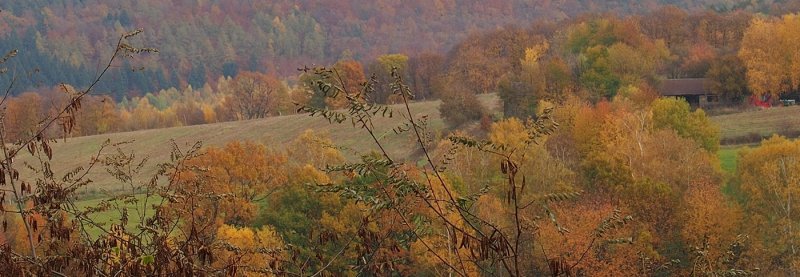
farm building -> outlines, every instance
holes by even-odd
[[[659,91],[663,97],[676,97],[683,98],[691,105],[696,107],[701,106],[705,106],[710,103],[718,102],[718,96],[708,91],[705,84],[707,79],[703,78],[688,78],[686,79],[669,79],[662,81]]]

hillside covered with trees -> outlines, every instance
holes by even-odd
[[[36,0],[32,1],[7,1],[0,4],[0,51],[20,49],[19,57],[13,61],[18,75],[17,87],[25,89],[54,86],[63,82],[82,88],[88,85],[85,77],[96,74],[103,58],[109,56],[116,36],[124,30],[143,27],[147,32],[140,39],[145,45],[158,45],[160,53],[135,62],[119,64],[98,88],[99,93],[110,95],[118,102],[124,96],[137,96],[172,87],[181,89],[189,85],[198,89],[208,82],[213,83],[221,76],[234,77],[238,71],[258,71],[286,77],[294,74],[301,64],[329,64],[341,59],[352,58],[365,64],[382,54],[401,53],[412,56],[424,53],[444,53],[471,33],[497,29],[509,25],[524,27],[535,20],[557,22],[586,13],[645,14],[666,5],[675,5],[689,11],[711,10],[720,12],[741,11],[779,15],[800,9],[800,5],[793,1],[727,1],[717,0],[667,1],[530,1],[514,0],[480,1],[368,1],[358,0],[327,2],[311,1],[235,1],[226,0],[204,1],[186,0],[156,1]]]
[[[560,100],[571,94],[596,102],[621,94],[631,97],[656,97],[662,80],[680,78],[705,78],[705,85],[722,107],[745,105],[754,99],[770,101],[797,96],[797,76],[792,75],[798,59],[792,56],[796,42],[797,16],[770,16],[752,13],[753,8],[782,14],[785,10],[766,9],[761,5],[703,11],[700,4],[685,7],[654,5],[655,11],[633,5],[617,14],[584,14],[559,19],[513,20],[514,16],[496,16],[514,23],[489,27],[430,34],[447,38],[435,40],[439,46],[394,34],[401,31],[421,37],[414,29],[401,28],[360,36],[362,40],[380,38],[394,47],[413,40],[415,48],[380,48],[380,43],[365,42],[340,43],[348,47],[371,46],[357,50],[341,50],[342,55],[330,53],[336,44],[326,42],[324,54],[313,56],[262,53],[266,48],[260,43],[247,41],[263,37],[254,30],[230,32],[220,30],[218,35],[206,33],[225,24],[199,25],[183,39],[159,37],[174,25],[169,20],[156,24],[148,20],[140,23],[150,28],[135,43],[159,46],[158,51],[135,59],[125,59],[109,69],[104,80],[94,87],[95,92],[85,102],[73,135],[86,135],[221,122],[296,113],[293,103],[333,109],[344,108],[345,98],[328,99],[310,75],[296,69],[305,65],[322,64],[337,69],[352,90],[373,77],[378,81],[376,92],[369,101],[382,104],[396,103],[400,100],[391,96],[390,71],[395,67],[413,89],[417,100],[442,99],[448,123],[454,127],[491,116],[478,105],[474,95],[495,92],[504,100],[503,115],[523,118],[534,114],[540,99]],[[21,49],[8,62],[8,80],[14,80],[6,123],[11,142],[34,129],[43,116],[65,102],[68,97],[63,91],[84,89],[88,81],[78,76],[91,76],[96,73],[41,64],[31,54],[40,52],[52,57],[76,57],[74,65],[86,66],[109,52],[114,47],[103,47],[117,30],[82,38],[78,33],[58,39],[75,39],[84,43],[95,38],[106,42],[80,50],[50,49],[45,45],[67,47],[71,42],[47,41],[48,34],[29,41],[12,39],[15,35],[34,32],[39,24],[10,28],[6,32],[14,43],[0,45]],[[90,25],[91,17],[44,25],[52,28],[69,26],[83,34],[103,31],[102,24]],[[343,35],[329,31],[344,23],[335,20],[317,21],[310,14],[307,19],[332,38],[342,39]],[[272,11],[281,5],[276,4],[240,13],[219,12],[229,19],[258,11]],[[241,62],[285,63],[284,72],[267,65],[249,67]],[[233,34],[241,35],[228,41],[228,50],[216,49],[216,41]],[[195,82],[186,82],[193,77],[191,67],[205,67]],[[21,22],[9,9],[0,15]],[[204,37],[210,42],[199,45],[188,41]],[[136,90],[137,79],[153,84]],[[776,2],[774,6],[789,9],[793,3]],[[58,9],[60,13],[74,12],[84,4],[67,9]],[[215,57],[227,57],[229,63],[209,60]],[[214,2],[192,4],[213,8]],[[441,24],[441,28],[463,26],[455,24]],[[75,76],[47,76],[61,72]],[[565,7],[541,5],[536,9]],[[266,32],[263,39],[278,39]],[[298,46],[285,46],[289,49],[304,49]],[[56,127],[51,134],[56,136],[60,131]],[[223,5],[230,10],[238,5]],[[262,25],[248,24],[252,29]],[[483,22],[475,18],[471,24]],[[25,48],[21,44],[38,46]],[[301,6],[293,6],[296,13]]]

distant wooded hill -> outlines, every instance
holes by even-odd
[[[160,54],[116,67],[97,91],[111,95],[116,99],[129,95],[139,95],[164,88],[191,85],[196,88],[223,75],[232,76],[241,70],[268,72],[286,76],[303,64],[326,63],[349,57],[364,61],[388,53],[403,53],[444,52],[471,33],[480,30],[491,30],[510,24],[525,26],[535,19],[560,20],[588,12],[636,13],[653,10],[662,5],[676,5],[687,10],[712,9],[719,11],[743,10],[776,14],[797,11],[800,5],[797,1],[657,0],[643,1],[580,1],[576,0],[542,1],[510,0],[479,1],[431,0],[398,1],[378,0],[313,1],[309,0],[247,1],[221,0],[204,1],[184,0],[103,1],[99,0],[31,0],[27,1],[3,1],[0,6],[0,52],[19,49],[19,54],[7,67],[17,75],[16,91],[53,86],[63,82],[82,87],[96,74],[103,60],[111,54],[116,37],[125,30],[142,27],[146,30],[142,44],[159,48]]]

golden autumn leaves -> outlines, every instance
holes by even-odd
[[[741,48],[738,54],[747,69],[747,82],[750,89],[756,97],[770,97],[774,99],[780,97],[782,94],[800,89],[800,52],[796,49],[800,48],[800,15],[790,14],[784,16],[780,19],[769,19],[755,18],[745,31]]]

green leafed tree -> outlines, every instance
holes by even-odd
[[[670,98],[660,98],[652,103],[651,107],[653,119],[653,124],[655,128],[668,129],[674,130],[679,136],[693,140],[710,152],[715,153],[719,148],[719,142],[720,138],[719,129],[706,115],[702,109],[698,109],[692,112],[688,102],[682,99]]]

